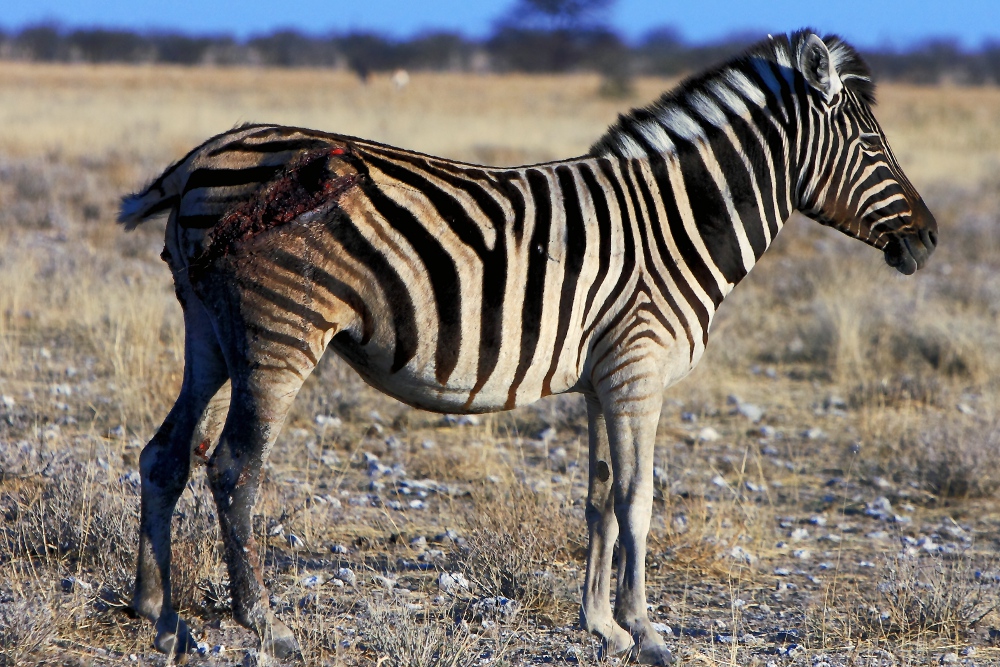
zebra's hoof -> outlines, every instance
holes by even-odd
[[[156,636],[154,640],[154,646],[158,651],[175,657],[175,661],[179,664],[186,660],[187,653],[197,649],[197,644],[191,636],[186,623],[175,614],[171,614],[166,617],[161,616],[156,623]]]
[[[630,658],[639,664],[650,665],[654,665],[660,667],[666,667],[673,664],[674,660],[671,651],[663,644],[648,645],[641,646],[635,654],[630,654]]]
[[[271,618],[268,623],[266,630],[261,638],[260,652],[284,662],[302,663],[303,659],[300,647],[295,637],[288,627],[276,618]]]

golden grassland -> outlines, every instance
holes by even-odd
[[[898,158],[939,219],[941,244],[929,267],[910,279],[892,273],[874,250],[797,217],[720,311],[704,361],[687,380],[666,392],[657,445],[657,498],[648,564],[652,617],[674,629],[667,642],[688,665],[935,665],[950,652],[979,664],[998,663],[998,576],[1000,448],[1000,89],[888,86],[880,87],[878,114]],[[416,73],[401,91],[384,75],[363,84],[348,73],[312,70],[59,66],[0,63],[0,584],[0,664],[164,664],[151,649],[152,628],[126,614],[136,542],[138,451],[168,410],[180,382],[183,344],[180,315],[160,253],[161,223],[126,234],[113,224],[118,196],[138,188],[204,138],[243,122],[280,122],[357,135],[440,155],[490,164],[526,163],[583,153],[620,111],[652,99],[675,82],[642,78],[626,100],[601,97],[598,77]],[[305,388],[271,458],[255,519],[274,603],[296,629],[310,664],[592,664],[599,663],[596,644],[574,627],[585,549],[586,423],[579,399],[565,396],[461,426],[399,404],[366,387],[344,364],[327,358]],[[192,661],[219,666],[240,661],[251,638],[229,620],[213,507],[199,469],[175,517],[175,596],[210,652]],[[511,617],[483,611],[480,600],[500,595],[517,601],[520,611]],[[462,573],[471,586],[441,590],[440,573]],[[342,566],[357,573],[356,587],[337,584]],[[749,421],[747,403],[764,411],[760,422]]]

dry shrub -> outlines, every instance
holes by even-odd
[[[912,449],[913,467],[921,479],[933,493],[946,497],[991,497],[1000,487],[1000,459],[996,456],[1000,448],[1000,421],[994,418],[959,422],[947,422],[939,424],[919,440]]]
[[[55,629],[52,611],[52,601],[43,599],[17,599],[0,594],[0,667],[19,667],[35,663],[31,656],[45,647],[55,635]]]
[[[132,571],[138,521],[138,487],[127,481],[118,479],[116,474],[92,462],[68,461],[51,467],[40,485],[22,486],[15,505],[10,509],[17,514],[6,533],[10,554],[19,559],[41,558],[67,564],[75,570],[89,569],[106,581],[120,582],[123,572]]]
[[[848,400],[850,407],[855,409],[868,408],[879,409],[918,404],[924,406],[938,406],[942,404],[944,391],[938,377],[930,376],[896,375],[875,380],[869,380],[859,384],[850,392]]]
[[[904,555],[888,558],[882,563],[876,586],[865,588],[854,619],[855,625],[866,638],[912,640],[929,635],[957,639],[966,637],[984,617],[1000,605],[996,578],[977,576],[977,571],[965,554],[956,557],[932,556],[921,559]]]
[[[467,517],[466,545],[462,550],[460,568],[481,595],[493,597],[500,596],[516,600],[528,611],[554,618],[562,615],[569,604],[569,596],[561,590],[563,585],[554,571],[557,565],[572,559],[568,542],[568,511],[550,496],[535,492],[523,484],[515,483],[508,487],[487,487],[476,491],[473,509]]]
[[[471,667],[483,664],[484,658],[491,663],[498,661],[506,647],[502,642],[491,650],[485,639],[471,633],[468,624],[419,616],[380,600],[368,600],[366,618],[360,627],[359,632],[366,646],[378,656],[378,663],[393,667]]]

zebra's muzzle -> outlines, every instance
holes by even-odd
[[[906,230],[896,233],[884,248],[885,262],[905,275],[911,275],[926,264],[938,241],[936,220],[920,197],[911,203],[911,221]]]

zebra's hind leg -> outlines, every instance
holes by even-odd
[[[613,481],[611,467],[612,462],[605,419],[599,401],[595,395],[587,394],[589,433],[589,483],[586,509],[589,537],[586,577],[580,614],[580,626],[601,638],[604,652],[611,655],[623,653],[631,648],[633,644],[631,634],[616,623],[611,606],[610,591],[613,553],[619,530],[618,522],[614,512]]]
[[[203,309],[195,298],[183,299],[185,318],[185,369],[181,391],[170,413],[140,455],[141,507],[136,582],[132,606],[137,613],[155,622],[156,636],[153,645],[162,652],[177,656],[191,650],[196,646],[186,626],[172,607],[170,583],[170,524],[176,503],[188,480],[193,450],[207,449],[217,438],[229,403],[228,372],[214,333]]]
[[[296,659],[300,654],[299,646],[291,631],[271,612],[268,593],[263,582],[257,545],[252,534],[251,516],[256,499],[262,467],[304,378],[289,370],[263,369],[254,363],[255,368],[234,373],[231,408],[218,445],[209,464],[209,478],[218,510],[228,572],[235,620],[258,634],[262,652],[280,659]]]

